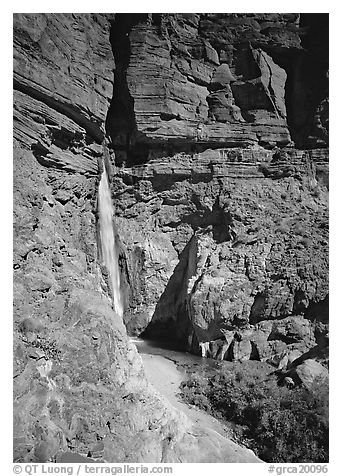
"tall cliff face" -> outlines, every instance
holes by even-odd
[[[268,147],[289,145],[294,141],[301,147],[325,146],[327,140],[325,115],[327,90],[327,14],[317,21],[316,15],[302,17],[298,14],[177,14],[129,15],[116,15],[112,29],[112,44],[117,66],[113,101],[107,122],[107,131],[111,136],[122,161],[130,163],[143,161],[156,155],[163,156],[176,150],[200,151],[209,147],[243,147],[257,145]]]
[[[65,450],[94,455],[106,461],[250,461],[254,456],[209,431],[196,428],[167,405],[146,382],[140,358],[127,337],[125,325],[113,311],[106,269],[100,265],[97,242],[96,194],[103,158],[113,169],[112,189],[116,212],[125,309],[124,320],[130,333],[173,337],[193,351],[220,358],[275,360],[286,350],[295,348],[303,352],[323,341],[326,331],[327,275],[327,115],[324,22],[294,14],[188,15],[14,14],[14,316],[15,460],[20,461],[56,461]],[[320,60],[309,76],[307,67],[315,57]],[[322,42],[314,42],[314,31],[322,35]]]
[[[284,162],[272,158],[272,151],[242,149],[211,150],[192,156],[180,155],[169,163],[153,162],[143,167],[122,170],[116,180],[118,184],[117,201],[121,236],[128,249],[134,295],[126,315],[129,331],[138,333],[146,328],[146,336],[173,338],[188,348],[201,353],[202,347],[214,346],[206,355],[230,360],[241,359],[241,354],[231,354],[242,338],[249,342],[243,359],[255,358],[259,360],[278,359],[290,343],[304,352],[315,345],[314,333],[326,329],[328,284],[327,279],[328,258],[326,164],[305,152],[288,153]],[[283,335],[273,332],[285,318],[288,329]],[[307,330],[297,335],[296,325],[302,318]]]
[[[153,15],[118,15],[112,25],[112,44],[114,55],[118,56],[120,78],[107,119],[107,128],[120,165],[113,188],[126,256],[131,293],[125,319],[129,332],[138,334],[145,330],[147,336],[173,338],[187,348],[204,355],[227,359],[258,359],[278,362],[284,350],[306,351],[320,341],[326,330],[328,292],[327,179],[328,166],[327,65],[327,15],[271,14],[195,14]],[[284,335],[276,331],[282,319],[287,319],[287,330]],[[303,320],[304,331],[297,332],[297,323]],[[117,112],[127,110],[127,117]]]

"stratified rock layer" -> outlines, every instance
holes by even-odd
[[[269,147],[291,145],[291,132],[301,146],[309,144],[314,148],[315,142],[325,146],[328,141],[323,125],[318,124],[320,101],[327,98],[326,65],[322,59],[321,49],[327,48],[326,25],[322,22],[321,30],[309,27],[309,32],[301,26],[301,16],[296,14],[170,14],[135,15],[123,14],[116,16],[112,29],[112,43],[116,64],[116,84],[112,106],[107,119],[107,130],[120,154],[120,161],[142,162],[155,153],[165,156],[173,150],[200,150],[215,145],[220,147],[261,145]],[[309,52],[302,47],[302,37],[307,35],[309,48]],[[313,35],[321,39],[320,48],[313,39]],[[314,79],[310,75],[316,63]]]

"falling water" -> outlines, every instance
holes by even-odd
[[[114,210],[111,197],[108,178],[105,165],[104,166],[99,186],[98,195],[99,230],[100,232],[100,241],[102,253],[102,259],[108,271],[112,289],[113,303],[115,312],[122,317],[123,314],[123,308],[121,291],[120,286],[120,274],[118,260],[118,251],[115,239],[113,220]]]

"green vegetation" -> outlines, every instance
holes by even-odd
[[[321,385],[314,386],[310,391],[302,387],[290,388],[278,385],[276,376],[271,373],[272,369],[259,362],[247,362],[230,366],[222,366],[221,370],[200,375],[194,371],[182,385],[182,395],[188,403],[193,404],[223,419],[236,425],[236,436],[237,440],[252,449],[263,460],[267,462],[328,462],[328,388]]]

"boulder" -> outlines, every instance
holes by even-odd
[[[243,339],[239,340],[234,340],[234,342],[232,348],[232,361],[236,361],[240,362],[248,360],[250,360],[252,352],[252,345],[250,340],[241,338]]]
[[[219,66],[220,62],[217,51],[212,47],[208,41],[204,40],[205,51],[206,57],[207,60]]]
[[[280,354],[280,360],[278,366],[278,370],[286,371],[287,370],[291,367],[294,361],[299,358],[302,354],[299,350],[295,350],[289,351],[290,350],[286,350]]]
[[[289,317],[273,322],[272,329],[268,338],[270,340],[281,340],[288,344],[296,343],[300,342],[304,342],[308,348],[312,347],[315,343],[314,327],[313,324],[302,316],[289,316]]]
[[[211,84],[216,86],[216,85],[220,87],[224,87],[230,84],[231,82],[236,80],[236,79],[230,70],[229,65],[225,63],[223,63],[216,69],[213,75],[211,82]]]
[[[309,359],[298,365],[289,372],[289,375],[294,381],[302,384],[309,389],[313,384],[318,385],[328,382],[328,370],[322,365],[318,362],[312,359]]]

